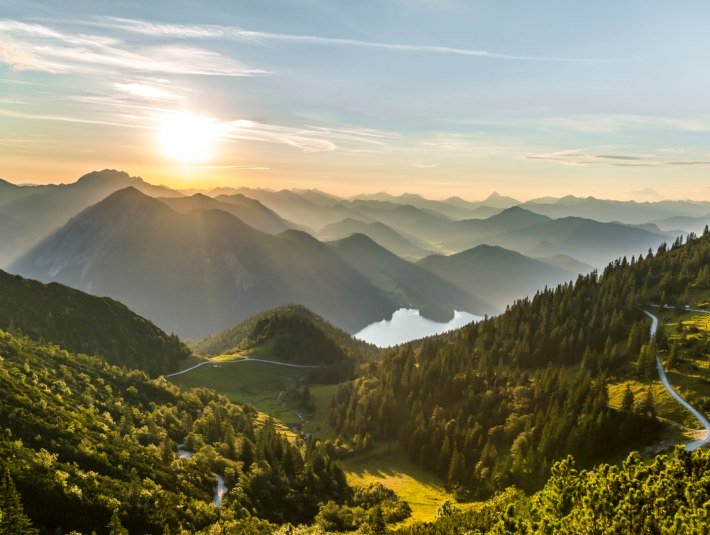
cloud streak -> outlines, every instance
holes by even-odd
[[[627,128],[657,128],[693,132],[705,132],[710,131],[710,121],[705,118],[698,118],[690,119],[674,117],[647,115],[619,114],[598,114],[596,115],[576,115],[564,117],[552,117],[544,118],[541,122],[546,126],[571,130],[584,133],[601,134],[615,133]]]
[[[563,165],[575,167],[663,167],[686,166],[701,166],[710,164],[710,160],[700,159],[671,160],[658,155],[642,156],[637,156],[610,154],[595,154],[583,149],[572,149],[524,156],[524,159],[533,160],[543,160],[555,162]]]
[[[148,45],[110,36],[78,34],[63,32],[47,26],[4,19],[0,21],[0,31],[6,35],[0,43],[0,59],[17,71],[41,71],[53,73],[68,72],[94,74],[129,70],[151,73],[234,77],[268,75],[269,71],[248,67],[235,59],[207,49],[172,43],[168,44]]]
[[[249,30],[232,26],[208,25],[169,24],[133,19],[110,17],[103,17],[93,21],[83,21],[84,24],[93,25],[156,37],[190,39],[217,39],[259,43],[267,41],[293,43],[320,46],[365,48],[385,50],[396,52],[415,52],[517,61],[592,63],[616,61],[612,58],[583,58],[527,55],[496,52],[486,50],[433,45],[389,43],[356,39],[310,35],[277,33]]]

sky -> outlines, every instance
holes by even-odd
[[[0,177],[15,183],[71,182],[92,169],[116,168],[171,187],[249,186],[271,188],[316,188],[342,195],[379,191],[420,193],[436,199],[456,195],[479,200],[495,190],[523,200],[548,195],[592,195],[605,198],[653,200],[664,198],[710,200],[710,65],[706,59],[710,44],[710,6],[707,2],[605,1],[588,2],[546,1],[381,0],[375,1],[261,0],[174,2],[0,0]]]

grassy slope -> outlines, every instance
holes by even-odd
[[[438,507],[446,501],[455,502],[455,498],[443,488],[442,482],[434,475],[414,465],[394,447],[391,448],[387,445],[380,445],[372,450],[347,459],[342,463],[349,485],[365,485],[378,482],[396,492],[398,496],[408,502],[412,509],[412,516],[402,523],[404,525],[419,521],[432,521]],[[473,506],[476,504],[457,504],[461,509]]]
[[[183,388],[200,387],[210,388],[226,396],[232,401],[242,403],[250,403],[265,416],[271,415],[284,425],[284,430],[291,434],[290,428],[299,424],[299,420],[293,412],[283,409],[277,400],[279,392],[285,389],[288,383],[298,377],[298,369],[257,362],[245,362],[238,364],[220,364],[220,368],[214,368],[210,365],[206,365],[182,375],[171,377],[171,381]],[[225,359],[220,360],[215,360],[223,363]]]

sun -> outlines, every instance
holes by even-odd
[[[157,135],[161,153],[167,158],[183,164],[202,163],[209,161],[212,156],[217,137],[217,126],[214,120],[207,117],[197,115],[187,112],[175,112],[161,116],[157,131]]]

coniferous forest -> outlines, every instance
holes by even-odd
[[[412,461],[438,474],[463,497],[484,498],[511,485],[528,490],[542,486],[553,463],[571,453],[583,466],[654,439],[659,428],[652,401],[617,411],[608,407],[606,383],[609,377],[649,373],[640,354],[651,358],[651,374],[656,370],[648,347],[648,320],[640,311],[639,304],[687,302],[688,289],[709,289],[710,232],[700,237],[690,236],[686,245],[679,240],[643,257],[617,260],[600,274],[581,275],[575,282],[539,292],[535,297],[514,303],[505,313],[445,335],[393,349],[359,378],[341,386],[334,401],[331,419],[346,437],[369,434],[376,439],[396,440]]]

